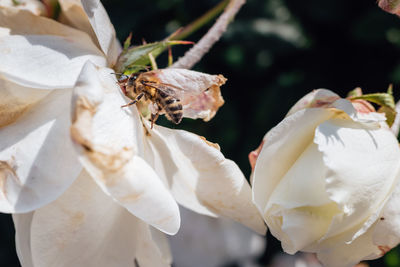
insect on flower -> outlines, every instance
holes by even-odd
[[[135,104],[143,98],[150,101],[153,104],[151,117],[152,127],[160,114],[165,114],[168,120],[172,121],[173,123],[178,124],[182,121],[185,106],[196,106],[198,110],[209,108],[209,101],[215,101],[215,99],[203,94],[212,87],[217,86],[219,91],[219,86],[225,83],[226,79],[221,75],[211,75],[184,69],[161,69],[131,74],[130,76],[122,75],[118,81],[120,87],[124,94],[133,101],[121,107],[127,107]],[[218,108],[223,102],[218,104]]]

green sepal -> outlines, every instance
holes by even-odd
[[[357,97],[362,95],[362,91],[360,87],[358,87],[350,91],[347,95],[347,97],[352,98]]]
[[[135,69],[135,66],[146,66],[150,64],[149,53],[156,57],[162,53],[169,46],[181,44],[192,44],[192,42],[184,41],[160,41],[162,42],[157,42],[143,45],[139,46],[132,47],[123,51],[120,56],[115,67],[116,72],[125,73],[126,70],[130,70]]]
[[[127,51],[130,46],[131,46],[132,32],[131,32],[124,42],[123,49],[123,51]]]
[[[387,91],[390,93],[381,93],[365,94],[360,96],[352,97],[351,96],[352,101],[354,99],[362,99],[379,105],[383,107],[388,107],[394,109],[395,109],[395,104],[393,96],[390,92],[391,91]]]
[[[383,113],[384,113],[386,117],[386,121],[390,128],[392,126],[395,120],[395,119],[397,112],[396,113],[395,109],[385,106],[383,106],[378,109],[378,112]]]
[[[392,85],[389,85],[387,92],[388,93],[379,93],[360,95],[358,94],[362,91],[357,91],[358,88],[357,88],[349,93],[350,100],[359,99],[365,100],[376,104],[382,107],[378,108],[378,112],[383,113],[385,114],[387,121],[386,119],[387,124],[391,127],[394,122],[397,113],[395,109],[395,102],[393,96],[393,89]]]

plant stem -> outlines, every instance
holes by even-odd
[[[185,55],[172,65],[171,68],[185,68],[189,69],[193,67],[210,49],[220,38],[226,30],[228,25],[245,2],[245,0],[231,0],[229,4],[225,9],[223,13],[217,20],[207,33],[202,37],[198,43],[185,53]]]
[[[177,35],[173,36],[170,40],[182,40],[186,38],[186,37],[190,35],[209,22],[224,10],[230,1],[231,0],[223,0],[217,5],[195,20],[188,25],[183,28]]]

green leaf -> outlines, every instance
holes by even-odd
[[[388,107],[394,109],[395,109],[395,103],[393,97],[390,93],[390,90],[389,93],[381,93],[367,94],[360,96],[350,98],[353,99],[362,99],[379,105],[383,107]]]
[[[125,72],[125,70],[134,68],[136,66],[146,66],[150,64],[150,59],[148,55],[151,53],[155,58],[159,55],[169,46],[181,44],[192,44],[192,42],[184,41],[163,41],[161,42],[157,42],[129,48],[122,52],[115,67],[115,71],[123,73]]]

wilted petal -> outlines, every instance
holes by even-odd
[[[23,86],[35,88],[49,89],[60,88],[72,88],[83,65],[88,59],[101,66],[105,66],[106,63],[100,52],[92,43],[76,37],[68,37],[41,35],[33,35],[17,36],[5,36],[0,39],[0,54],[1,58],[0,73],[8,79]]]
[[[165,183],[169,186],[177,201],[184,206],[202,214],[212,215],[216,214],[226,216],[242,223],[260,233],[265,233],[265,226],[254,205],[251,201],[251,189],[242,173],[238,167],[233,161],[226,159],[215,145],[196,135],[182,130],[173,130],[155,125],[148,137],[150,153],[146,155],[147,162],[150,162],[159,175],[164,179]]]
[[[400,2],[397,0],[378,0],[378,3],[379,7],[380,7],[387,12],[394,14],[400,15]]]
[[[178,230],[180,221],[178,205],[152,168],[141,158],[137,155],[140,149],[139,139],[143,134],[143,128],[136,110],[122,109],[121,107],[125,102],[113,77],[110,69],[98,69],[89,61],[84,67],[79,77],[74,91],[73,110],[73,124],[71,128],[71,135],[77,146],[81,161],[85,167],[103,190],[136,216],[164,232],[174,234]]]
[[[287,117],[279,124],[270,131],[264,138],[264,143],[257,161],[254,171],[253,194],[253,199],[261,213],[264,214],[264,209],[274,189],[279,183],[281,179],[296,161],[302,152],[309,146],[312,141],[315,128],[322,122],[335,115],[335,111],[321,108],[301,110]]]
[[[189,118],[195,119],[200,118],[205,121],[209,121],[215,115],[217,111],[224,103],[223,99],[220,92],[220,88],[227,80],[221,75],[211,75],[185,69],[178,69],[172,68],[170,69],[166,69],[158,70],[146,73],[146,76],[151,80],[153,79],[170,86],[175,89],[179,99],[180,99],[183,107],[183,116]]]
[[[0,7],[13,8],[21,10],[24,10],[28,11],[37,16],[44,15],[46,12],[45,6],[40,1],[36,0],[17,0],[19,1],[11,0],[0,0]]]
[[[110,66],[114,65],[121,49],[117,39],[114,28],[103,6],[99,0],[89,0],[85,1],[73,0],[59,0],[62,9],[62,13],[66,18],[68,20],[69,24],[89,34],[93,40],[104,53],[107,58],[109,67]]]
[[[17,250],[21,252],[19,255],[21,260],[31,257],[34,267],[91,266],[101,267],[112,266],[134,266],[134,260],[137,259],[141,266],[147,267],[158,266],[169,266],[162,259],[161,251],[154,242],[150,233],[149,226],[128,212],[101,191],[86,172],[82,172],[74,184],[58,199],[52,203],[36,211],[29,218],[26,214],[14,216],[17,234],[21,242],[17,242]],[[159,264],[149,265],[143,264],[147,260]],[[149,255],[152,259],[146,259]]]
[[[19,213],[33,210],[54,200],[65,191],[77,176],[81,169],[81,166],[77,159],[69,137],[69,118],[71,90],[57,91],[51,93],[43,99],[33,108],[22,116],[14,123],[0,129],[0,189],[0,211],[5,212]]]
[[[316,129],[314,142],[318,145],[319,150],[323,153],[323,159],[328,171],[326,177],[326,189],[331,199],[336,202],[343,211],[345,215],[335,219],[325,238],[335,235],[363,222],[371,215],[379,212],[395,185],[399,166],[400,150],[395,136],[385,127],[376,127],[376,123],[371,125],[358,123],[350,120],[331,119],[323,123]],[[363,227],[356,235],[363,234],[374,221],[366,221],[367,227]]]

